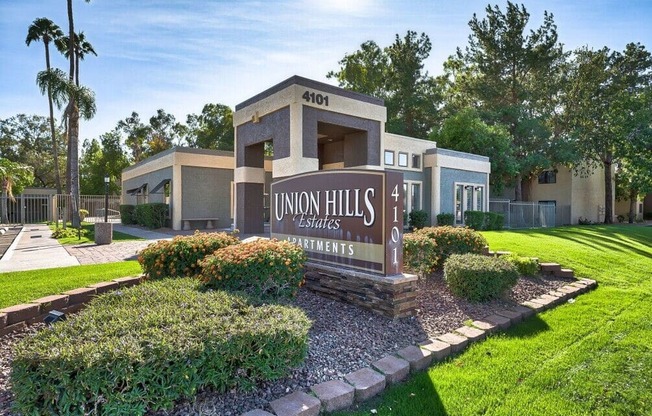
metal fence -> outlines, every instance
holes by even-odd
[[[523,202],[518,202],[507,200],[490,200],[489,207],[489,211],[503,214],[505,219],[505,228],[538,228],[565,225],[570,223],[570,206],[559,206],[553,203]]]
[[[7,199],[7,216],[10,224],[25,224],[58,221],[70,221],[72,216],[71,203],[71,196],[63,194],[52,195],[34,194],[24,194],[16,196],[14,200]],[[105,195],[81,195],[79,209],[87,211],[84,221],[89,222],[104,222]],[[108,196],[108,222],[120,222],[119,208],[120,196]]]

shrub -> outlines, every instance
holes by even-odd
[[[140,252],[138,259],[145,275],[151,278],[194,276],[201,272],[199,261],[223,247],[240,243],[235,234],[219,233],[202,233],[196,232],[191,236],[176,236],[170,241],[162,240],[149,245]]]
[[[200,389],[209,388],[222,391],[234,388],[250,388],[257,382],[279,378],[290,368],[301,363],[307,349],[307,335],[310,322],[301,310],[277,305],[251,306],[243,298],[218,291],[200,292],[200,282],[193,279],[167,279],[105,294],[93,300],[83,312],[25,339],[16,346],[11,375],[16,410],[23,414],[110,415],[134,415],[171,407],[176,400],[193,397]]]
[[[124,224],[135,224],[137,223],[135,219],[134,214],[135,206],[133,205],[120,205],[120,211],[121,223]]]
[[[464,216],[466,226],[475,230],[499,230],[503,228],[504,222],[504,215],[498,213],[478,211],[465,211]]]
[[[625,216],[621,214],[617,216],[617,220],[619,223],[623,223],[625,220]]]
[[[437,225],[442,226],[453,226],[454,224],[454,218],[455,220],[454,214],[450,213],[441,213],[436,216],[437,221]]]
[[[137,224],[138,224],[151,229],[156,229],[164,226],[168,208],[168,205],[163,203],[150,203],[146,204],[138,205],[134,207],[134,218]]]
[[[80,221],[84,221],[86,217],[87,217],[89,213],[88,211],[84,209],[80,209],[79,211]]]
[[[529,257],[522,257],[514,253],[510,253],[509,255],[501,256],[506,260],[513,264],[516,268],[520,276],[536,276],[539,272],[539,265],[537,261]]]
[[[75,238],[80,236],[84,237],[88,235],[90,230],[82,228],[80,229],[70,226],[66,228],[59,228],[52,232],[52,238],[58,239]]]
[[[406,270],[417,274],[418,276],[423,277],[433,272],[437,266],[439,259],[437,251],[437,246],[435,240],[422,233],[405,233],[403,239],[403,263]]]
[[[260,239],[237,245],[231,245],[218,250],[212,255],[200,262],[202,279],[208,287],[238,291],[244,292],[263,300],[285,298],[295,295],[297,290],[304,282],[304,276],[303,265],[306,260],[306,256],[302,248],[295,244],[285,241]]]
[[[482,211],[464,211],[464,221],[466,226],[475,230],[486,230],[485,221],[485,213]]]
[[[428,225],[428,213],[423,210],[414,210],[409,213],[409,224],[410,228],[414,229],[418,229],[423,228]]]
[[[508,289],[515,285],[518,279],[518,273],[515,266],[505,259],[474,254],[464,254],[462,255],[451,255],[446,261],[444,267],[444,277],[449,288],[454,295],[476,302],[488,300],[499,297]]]
[[[487,243],[484,237],[475,231],[468,228],[445,226],[439,227],[427,227],[416,231],[412,234],[421,234],[433,240],[435,245],[435,255],[436,259],[430,259],[439,267],[450,255],[455,254],[475,253],[479,254],[482,253]]]

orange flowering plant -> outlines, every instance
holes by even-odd
[[[403,258],[404,268],[408,271],[415,273],[420,277],[424,277],[434,271],[438,263],[439,259],[437,252],[437,242],[422,233],[413,232],[404,234],[403,245]]]
[[[149,245],[139,253],[138,260],[145,275],[153,279],[168,277],[188,277],[197,275],[201,270],[199,261],[221,248],[240,243],[235,233],[227,233],[223,232],[215,233],[201,233],[196,231],[194,235],[188,236],[176,236],[171,241],[163,240]]]
[[[298,288],[304,284],[304,275],[303,266],[306,260],[306,256],[302,248],[287,241],[259,239],[254,241],[225,247],[217,251],[200,262],[202,268],[201,277],[207,287],[244,292],[264,300],[291,297],[296,295]]]

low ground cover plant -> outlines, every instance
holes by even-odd
[[[11,378],[16,410],[24,414],[112,415],[121,414],[133,415],[171,407],[176,400],[191,397],[206,387],[222,391],[233,388],[247,388],[258,382],[277,378],[302,361],[307,349],[307,336],[310,322],[301,310],[279,305],[251,306],[244,298],[221,291],[202,291],[202,284],[196,279],[164,279],[96,297],[82,313],[25,339],[17,345],[11,372]]]
[[[404,268],[422,274],[427,274],[442,266],[448,257],[453,254],[475,253],[479,254],[483,252],[487,243],[482,235],[468,228],[444,226],[422,228],[404,236]]]
[[[476,302],[486,301],[500,297],[507,290],[515,285],[519,276],[517,269],[511,262],[499,257],[491,257],[475,254],[454,254],[447,259],[444,266],[444,277],[449,288],[454,295]]]
[[[241,241],[235,235],[237,231],[233,233],[220,232],[216,233],[196,233],[190,236],[176,236],[171,241],[163,240],[149,245],[140,252],[138,259],[144,274],[150,278],[155,279],[169,277],[184,277],[194,276],[200,273],[201,267],[198,262],[222,247],[237,244]]]
[[[540,269],[539,266],[538,261],[532,258],[528,257],[522,257],[515,253],[511,253],[501,257],[513,264],[517,269],[519,275],[524,276],[534,276],[538,274]]]
[[[298,289],[304,283],[304,275],[303,266],[306,260],[306,256],[302,248],[287,241],[260,239],[236,245],[231,245],[220,249],[200,262],[202,279],[208,287],[242,292],[263,300],[272,300],[291,297],[295,295]]]

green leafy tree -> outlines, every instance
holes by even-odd
[[[431,133],[430,139],[437,142],[438,146],[449,149],[487,156],[490,158],[492,171],[490,177],[490,183],[493,192],[501,193],[505,185],[509,185],[511,181],[517,173],[518,163],[512,148],[510,135],[504,127],[500,125],[491,126],[482,121],[475,109],[467,108],[446,119],[439,131]]]
[[[9,223],[8,214],[8,200],[14,200],[13,193],[20,194],[24,188],[33,182],[33,175],[31,167],[14,162],[7,159],[0,158],[0,184],[1,192],[0,199],[1,221],[6,224]]]
[[[652,88],[652,57],[643,45],[631,43],[627,45],[623,53],[611,51],[606,47],[596,51],[585,48],[576,50],[567,95],[566,116],[577,148],[585,161],[577,170],[590,172],[599,165],[604,170],[605,202],[605,223],[613,223],[613,168],[617,162],[628,172],[629,180],[633,185],[639,183],[638,172],[644,172],[652,159],[652,147],[649,137],[649,133],[652,122],[650,107],[650,88]],[[633,186],[634,191],[639,186]]]
[[[105,187],[104,178],[107,174],[111,179],[109,183],[109,194],[120,194],[121,185],[119,180],[122,170],[129,166],[129,161],[121,145],[121,135],[120,130],[116,129],[103,135],[98,139],[86,140],[83,145],[82,155],[80,159],[80,174],[82,179],[80,189],[82,194],[96,195],[105,193]]]
[[[20,114],[0,121],[0,157],[5,158],[17,163],[32,167],[35,181],[29,185],[41,187],[54,187],[56,182],[56,173],[62,166],[56,167],[54,160],[51,156],[53,152],[51,148],[52,143],[49,139],[49,120],[45,117],[34,115],[30,116]],[[56,129],[58,152],[62,153],[65,149],[62,138],[63,133],[60,129]]]
[[[118,122],[117,128],[126,135],[125,144],[131,152],[131,158],[132,162],[136,163],[142,160],[146,157],[146,145],[150,132],[150,127],[146,125],[141,121],[138,113],[134,111],[131,115]]]
[[[431,43],[425,32],[420,35],[410,30],[402,39],[397,33],[394,43],[382,50],[374,41],[368,41],[362,44],[361,49],[351,54],[347,54],[340,62],[340,71],[330,71],[326,77],[337,79],[341,87],[385,99],[388,115],[386,126],[388,132],[416,137],[425,138],[438,121],[437,109],[442,99],[439,86],[435,78],[431,77],[423,68],[431,50]]]
[[[184,135],[189,146],[196,148],[223,150],[232,151],[234,142],[233,114],[231,108],[225,105],[219,104],[205,104],[200,115],[191,114],[187,116],[187,123]]]
[[[47,18],[38,18],[29,26],[26,41],[27,47],[33,42],[42,41],[45,49],[46,71],[50,72],[51,68],[49,48],[50,42],[57,42],[63,36],[63,32],[60,27]],[[53,109],[53,103],[51,85],[46,87],[48,100],[50,124],[50,139],[52,143],[52,155],[54,159],[56,188],[59,195],[62,191],[61,178],[59,169],[58,156],[59,156]]]
[[[524,6],[508,2],[505,13],[497,6],[486,8],[486,17],[481,19],[475,13],[469,24],[471,30],[468,45],[449,58],[445,65],[447,113],[451,114],[465,107],[473,107],[477,109],[482,120],[489,125],[502,125],[510,135],[512,148],[518,162],[518,172],[515,178],[516,200],[524,199],[523,185],[528,185],[529,179],[540,171],[558,163],[568,163],[568,160],[557,160],[561,155],[565,159],[572,155],[551,152],[565,136],[555,123],[561,109],[560,105],[563,89],[565,64],[567,56],[558,40],[557,29],[552,13],[544,12],[543,24],[526,34],[530,16]]]
[[[174,116],[166,112],[162,109],[158,109],[156,115],[150,118],[150,127],[148,132],[147,147],[145,153],[146,158],[171,148],[173,144],[178,138],[177,130],[175,128],[176,124],[176,120]]]

